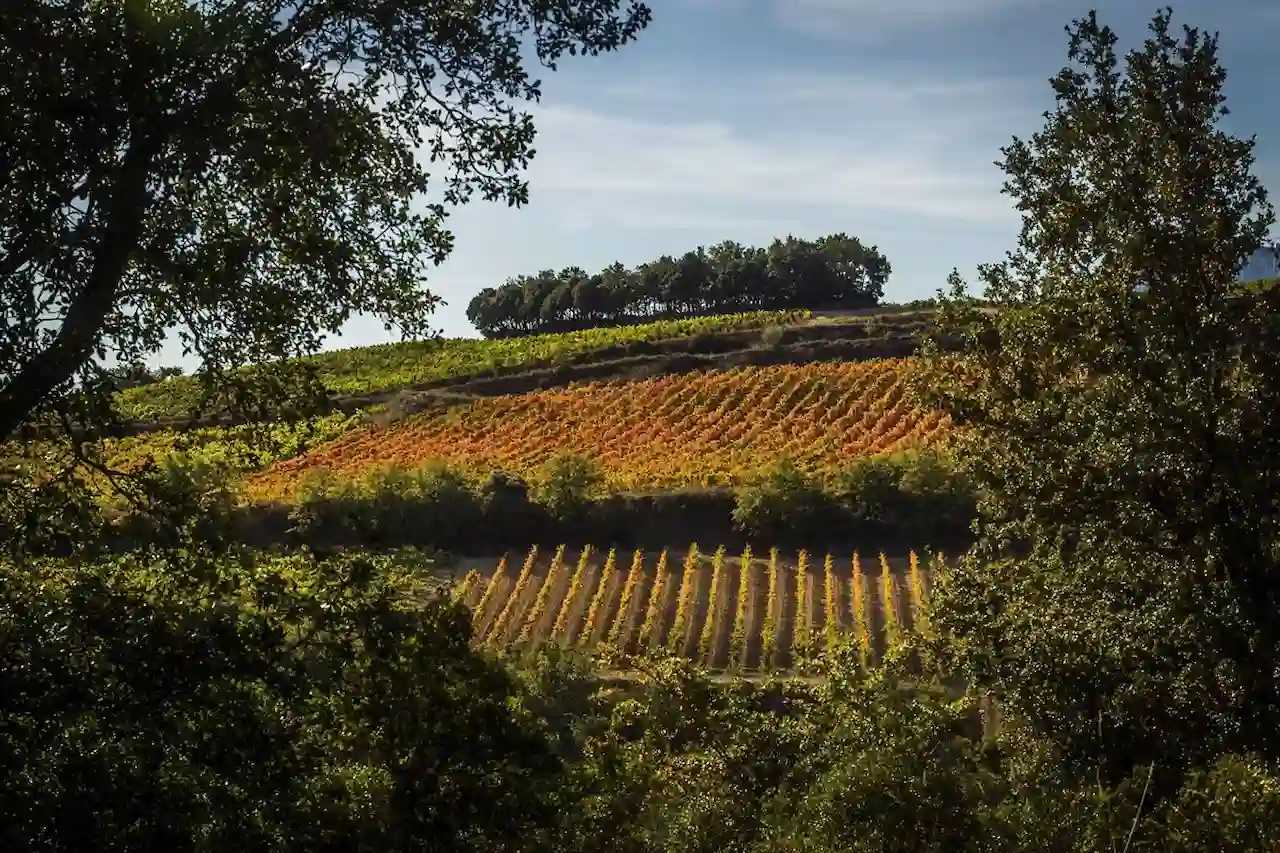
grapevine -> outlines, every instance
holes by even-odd
[[[707,617],[703,623],[699,649],[699,655],[704,664],[710,667],[713,663],[715,633],[720,599],[723,595],[726,568],[724,558],[726,552],[722,544],[715,552],[712,559],[712,579],[707,604]]]
[[[582,548],[575,570],[571,578],[568,589],[562,601],[552,629],[552,636],[563,642],[566,646],[572,643],[571,630],[571,621],[574,605],[582,591],[582,586],[589,569],[589,561],[592,548],[588,545]]]
[[[880,583],[886,638],[886,647],[890,649],[895,648],[900,642],[902,638],[901,627],[896,608],[894,592],[895,584],[887,558],[882,554],[880,555],[881,579]]]
[[[495,645],[503,644],[514,609],[523,598],[524,594],[532,580],[534,567],[538,554],[538,546],[534,545],[529,551],[514,586],[496,620],[490,630],[488,639]]]
[[[608,633],[608,642],[621,651],[626,651],[632,639],[632,609],[638,604],[637,594],[644,577],[643,552],[636,548],[623,589],[616,616]]]
[[[499,587],[505,579],[508,572],[508,557],[504,554],[489,581],[486,585],[481,598],[474,611],[474,619],[478,630],[483,630],[484,621]],[[476,639],[484,639],[478,635]]]
[[[552,559],[534,602],[527,612],[520,632],[516,640],[522,646],[527,644],[533,639],[535,628],[543,615],[551,595],[556,577],[562,568],[565,549],[565,545],[561,544],[557,548]]]
[[[472,569],[465,575],[463,580],[454,590],[452,594],[452,600],[456,603],[464,604],[480,583],[480,573]]]
[[[664,549],[659,556],[655,572],[655,576],[645,620],[640,637],[640,646],[644,648],[652,648],[658,639],[666,589],[669,580],[668,561],[668,551]]]
[[[778,550],[774,547],[770,552],[767,568],[768,584],[766,615],[762,630],[760,659],[763,668],[771,668],[776,662],[776,639],[782,612],[782,605],[779,596],[780,588],[779,579]],[[751,553],[749,546],[743,556],[744,563],[750,561]]]
[[[678,654],[683,652],[695,602],[699,554],[696,543],[692,543],[686,555],[682,568],[682,578],[674,623],[668,638],[668,647],[671,652]]]
[[[256,499],[291,499],[298,494],[311,469],[329,470],[337,477],[352,479],[367,470],[396,465],[412,469],[439,460],[474,470],[499,468],[529,479],[538,477],[547,458],[563,451],[600,460],[608,488],[623,490],[739,484],[762,472],[779,455],[789,455],[805,470],[830,471],[847,465],[850,457],[935,445],[949,437],[950,423],[941,413],[918,410],[908,404],[904,391],[908,369],[901,360],[750,367],[626,382],[597,382],[528,393],[478,399],[446,412],[425,412],[381,428],[359,428],[247,480],[246,492]]]
[[[796,568],[796,593],[797,599],[795,611],[793,638],[794,657],[800,661],[809,654],[810,648],[809,625],[807,600],[809,580],[808,575],[809,564],[808,551],[801,549],[798,554]]]
[[[864,670],[869,668],[873,657],[871,642],[868,606],[865,591],[865,577],[861,565],[859,555],[855,552],[852,559],[852,609],[856,625],[855,629],[857,634],[861,663]]]
[[[611,548],[608,553],[588,609],[583,635],[589,640],[599,635],[601,627],[601,621],[604,617],[604,609],[606,597],[612,589],[617,576],[616,563],[616,551]]]
[[[746,639],[746,631],[750,601],[750,584],[751,570],[749,561],[741,563],[738,580],[738,593],[731,639],[729,660],[734,664],[740,665],[745,653]]]
[[[825,558],[824,565],[825,600],[825,624],[826,644],[827,650],[834,650],[837,644],[839,633],[839,605],[837,579],[835,575],[833,558],[829,553]]]

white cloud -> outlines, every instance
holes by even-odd
[[[608,109],[561,105],[541,107],[536,113],[538,155],[529,173],[535,205],[563,210],[566,221],[665,227],[694,217],[757,222],[784,217],[803,220],[795,211],[805,209],[864,216],[890,214],[971,224],[1010,222],[1013,215],[1009,202],[999,195],[1000,175],[992,163],[1008,136],[1011,94],[1016,87],[997,81],[960,81],[942,84],[921,80],[890,81],[816,75],[774,75],[742,80],[728,87],[700,86],[695,93],[674,81],[616,86],[609,90]],[[637,104],[661,107],[655,117],[634,108]]]
[[[851,38],[866,38],[877,37],[891,31],[930,25],[952,24],[961,21],[985,18],[1004,12],[1047,6],[1056,0],[772,0],[773,13],[781,22],[812,35]]]

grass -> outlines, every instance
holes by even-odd
[[[498,368],[557,361],[605,347],[713,333],[789,325],[807,320],[809,311],[780,311],[711,316],[507,339],[440,339],[403,342],[325,352],[301,360],[314,365],[327,388],[335,395],[350,396],[386,391],[441,379],[478,374]],[[198,399],[199,385],[192,377],[181,377],[121,392],[120,405],[126,416],[141,422],[186,416]]]

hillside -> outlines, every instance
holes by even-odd
[[[808,311],[763,311],[750,313],[658,321],[650,323],[511,338],[487,339],[436,339],[401,342],[331,351],[297,360],[315,369],[329,392],[339,401],[391,393],[407,388],[432,387],[448,380],[560,363],[575,357],[651,342],[792,325],[809,320]],[[199,385],[193,377],[178,377],[122,391],[119,398],[124,415],[143,423],[185,418],[199,398]]]
[[[560,389],[480,399],[454,407],[421,413],[389,425],[362,427],[252,479],[250,491],[257,498],[279,499],[293,495],[308,476],[323,471],[349,480],[377,468],[413,466],[436,460],[468,469],[499,469],[533,480],[548,461],[564,453],[589,457],[602,466],[605,482],[612,492],[735,485],[751,479],[783,456],[809,472],[832,471],[858,457],[933,446],[946,434],[946,423],[939,414],[916,411],[905,398],[910,361],[890,359],[861,362],[812,363],[676,374],[641,380],[591,382]]]
[[[888,306],[854,312],[811,313],[806,311],[785,311],[715,316],[513,338],[412,341],[326,352],[298,361],[313,366],[329,392],[334,410],[349,412],[369,409],[396,399],[463,394],[485,396],[551,387],[585,379],[643,376],[708,367],[909,355],[920,335],[929,327],[931,311],[912,306]],[[198,384],[193,377],[179,377],[125,390],[118,396],[123,414],[132,420],[126,432],[187,427],[190,408],[198,399]],[[203,418],[200,425],[212,425],[218,418]]]

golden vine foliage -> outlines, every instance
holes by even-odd
[[[871,643],[870,626],[870,617],[865,589],[866,579],[860,561],[859,555],[855,552],[852,559],[852,607],[854,618],[856,622],[855,629],[859,644],[862,667],[866,670],[870,665],[873,651]]]
[[[825,611],[825,624],[826,644],[828,649],[834,649],[837,643],[839,631],[839,613],[838,582],[835,574],[834,559],[829,553],[824,559]]]
[[[499,587],[505,579],[509,570],[507,557],[504,553],[497,567],[485,587],[480,600],[473,613],[477,619],[481,619],[487,614]],[[476,639],[483,639],[481,636]]]
[[[591,457],[601,462],[609,488],[628,490],[681,486],[737,484],[755,475],[780,455],[789,457],[803,469],[817,472],[843,467],[853,457],[934,445],[948,437],[948,421],[939,413],[915,409],[905,394],[913,363],[907,359],[886,360],[769,366],[663,376],[640,381],[595,382],[519,395],[484,398],[448,412],[426,412],[383,428],[362,427],[249,480],[245,491],[258,499],[280,499],[295,493],[311,469],[327,469],[339,477],[354,477],[368,469],[396,464],[410,469],[436,459],[471,468],[498,468],[533,479],[550,456],[566,452]]]
[[[717,616],[726,581],[725,550],[722,544],[715,552],[712,559],[712,578],[707,603],[707,616],[702,627],[699,648],[699,657],[705,664],[710,665],[714,654],[714,645]]]
[[[532,581],[534,567],[538,554],[538,548],[535,544],[527,554],[514,588],[508,597],[498,617],[495,621],[486,639],[492,644],[500,644],[505,636],[512,613]]]
[[[881,605],[884,616],[886,639],[887,644],[891,647],[897,645],[902,637],[902,629],[895,604],[895,582],[887,558],[882,554],[880,558],[881,574],[880,583],[882,600]]]
[[[483,584],[488,608],[501,610],[483,635],[477,626],[477,642],[520,651],[548,641],[587,652],[609,646],[624,651],[662,648],[677,654],[687,654],[708,666],[736,671],[802,669],[805,658],[822,648],[833,648],[846,630],[852,631],[863,667],[875,665],[880,649],[891,649],[909,635],[923,635],[929,570],[914,554],[902,560],[879,554],[878,573],[867,575],[856,552],[848,562],[824,554],[820,574],[806,549],[786,561],[775,547],[766,564],[753,568],[751,548],[744,549],[739,565],[731,563],[723,546],[718,546],[708,561],[693,543],[677,569],[669,564],[669,551],[659,553],[653,577],[646,574],[644,552],[635,550],[625,580],[618,569],[616,552],[610,548],[602,562],[598,552],[587,545],[572,566],[564,561],[566,546],[560,545],[547,563],[538,563],[538,548],[530,548],[514,584],[509,581],[505,556],[487,581],[482,570],[471,571],[463,582],[474,599]],[[785,615],[796,614],[789,648],[780,629]],[[846,625],[844,589],[850,590],[851,622]],[[912,656],[911,666],[933,666],[922,654]],[[784,584],[785,571],[795,571],[795,587]],[[812,597],[812,608],[805,607],[805,597]],[[536,595],[530,587],[541,579]],[[485,615],[477,610],[477,625]]]
[[[533,638],[534,629],[546,609],[557,576],[562,569],[565,545],[560,544],[555,552],[550,565],[539,589],[536,599],[527,612],[520,632],[517,638],[517,643],[524,645],[529,643]]]
[[[793,632],[793,648],[797,657],[808,655],[811,649],[807,602],[808,588],[810,583],[809,572],[809,556],[807,550],[801,550],[798,555],[795,571],[796,575],[796,582],[795,586],[797,599],[795,609],[795,614]]]
[[[605,598],[614,583],[617,576],[616,562],[616,550],[611,548],[608,552],[606,560],[597,583],[596,590],[591,600],[582,634],[589,638],[595,636],[601,627],[600,623],[605,605]],[[621,623],[620,618],[615,624]]]
[[[674,653],[681,653],[685,644],[690,622],[695,605],[694,595],[696,590],[699,561],[699,553],[696,543],[692,543],[687,553],[682,566],[682,580],[677,605],[677,609],[673,626],[668,638],[668,648]]]
[[[581,592],[584,580],[590,568],[591,547],[587,545],[582,548],[580,556],[570,581],[569,587],[560,605],[552,631],[553,636],[560,637],[566,636],[569,630],[574,603]]]
[[[668,552],[664,549],[660,554],[655,571],[655,577],[650,596],[648,608],[640,637],[640,646],[644,648],[652,648],[659,630],[665,596],[666,586],[669,581]]]
[[[634,552],[632,562],[624,585],[617,612],[617,616],[607,635],[608,643],[622,650],[631,640],[630,631],[626,637],[621,633],[628,628],[628,620],[644,575],[644,561],[643,552],[638,549]]]
[[[768,595],[766,615],[761,635],[761,659],[765,668],[774,666],[776,656],[777,634],[782,613],[781,602],[779,595],[780,586],[779,553],[777,548],[771,548],[767,567],[768,581]],[[743,556],[744,565],[750,561],[751,553],[749,545]]]
[[[479,571],[471,570],[464,577],[463,581],[457,585],[452,594],[452,601],[459,603],[465,603],[482,579]]]

